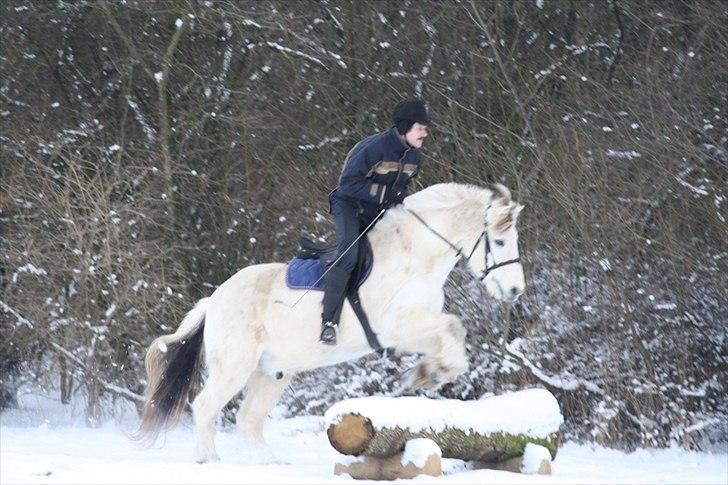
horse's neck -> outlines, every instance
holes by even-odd
[[[397,219],[393,221],[386,221],[370,236],[376,260],[388,260],[399,263],[394,266],[404,268],[398,275],[391,275],[396,278],[400,277],[407,278],[426,276],[443,284],[457,262],[458,257],[455,249],[433,232],[435,230],[451,243],[459,248],[464,236],[469,239],[469,234],[458,234],[452,216],[442,211],[435,211],[419,214],[430,228],[416,218],[413,214],[403,211],[397,215]]]

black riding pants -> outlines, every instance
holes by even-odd
[[[373,219],[362,215],[357,204],[335,196],[330,197],[331,208],[331,212],[334,218],[336,229],[338,252],[337,257],[343,255],[336,265],[351,274],[358,262],[359,250],[361,239],[354,243],[360,235],[369,225]]]

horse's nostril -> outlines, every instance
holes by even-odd
[[[518,296],[520,294],[518,288],[514,286],[510,290],[511,296],[514,297]]]

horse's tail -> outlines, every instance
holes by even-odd
[[[205,315],[209,298],[204,298],[188,313],[175,333],[159,337],[153,341],[146,353],[145,364],[147,375],[146,399],[139,428],[131,437],[133,440],[154,443],[161,432],[167,430],[178,422],[185,408],[190,390],[200,369]]]

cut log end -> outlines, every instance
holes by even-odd
[[[370,419],[364,416],[357,414],[347,414],[342,417],[341,421],[334,426],[330,426],[327,431],[330,442],[335,449],[344,454],[357,456],[364,452],[367,446],[375,435],[375,430]]]

